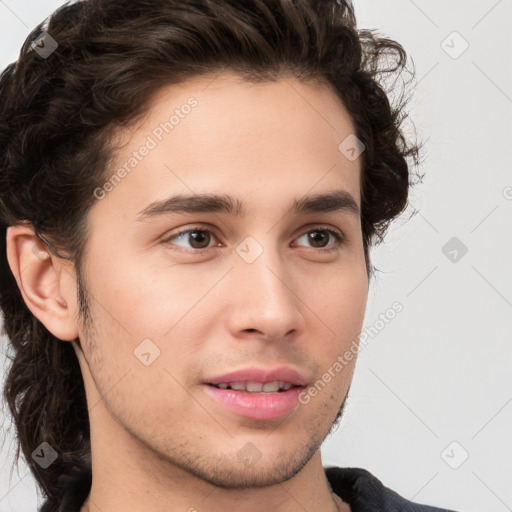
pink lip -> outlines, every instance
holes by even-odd
[[[268,369],[253,367],[234,371],[218,376],[206,379],[204,383],[213,384],[217,384],[225,382],[237,382],[250,381],[264,383],[279,381],[288,382],[297,386],[304,386],[307,384],[308,380],[298,372],[288,367],[280,367],[273,369]]]
[[[308,380],[298,372],[287,367],[280,367],[273,369],[251,367],[234,371],[218,376],[207,379],[204,386],[205,391],[215,400],[234,413],[248,418],[260,420],[270,420],[279,418],[293,411],[299,404],[298,396],[304,389]],[[235,382],[244,382],[246,381],[265,383],[276,381],[288,382],[295,386],[288,390],[279,392],[262,392],[250,393],[250,392],[216,388],[212,384]]]
[[[237,414],[248,418],[260,420],[269,420],[276,419],[289,413],[296,408],[299,403],[298,396],[305,387],[294,387],[286,391],[271,393],[253,393],[228,389],[223,389],[217,388],[211,385],[203,385],[204,389],[210,396],[228,409]]]

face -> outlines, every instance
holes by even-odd
[[[349,388],[356,358],[346,361],[341,370],[335,365],[361,332],[368,288],[360,221],[360,161],[346,158],[337,146],[355,131],[345,109],[328,86],[302,83],[292,78],[255,84],[227,74],[213,79],[204,77],[158,91],[143,122],[121,136],[122,145],[88,218],[88,239],[83,271],[92,322],[90,330],[79,327],[80,346],[75,345],[88,395],[92,430],[111,440],[126,437],[145,451],[145,461],[154,460],[186,470],[214,484],[227,487],[260,486],[282,482],[297,473],[310,460],[329,431]],[[210,200],[175,200],[174,196],[207,195]],[[329,200],[304,202],[309,197],[335,193]]]

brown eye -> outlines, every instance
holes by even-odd
[[[210,230],[202,229],[188,229],[175,234],[165,240],[165,242],[180,246],[186,249],[200,250],[209,248],[210,241],[212,240],[212,233]],[[183,246],[176,242],[176,240],[190,245],[188,246]]]
[[[334,230],[326,228],[317,228],[309,231],[303,235],[298,239],[306,237],[308,243],[310,243],[313,248],[318,248],[326,252],[338,249],[340,245],[344,242],[344,238],[341,234]],[[335,243],[328,248],[328,244],[331,237],[335,238]]]

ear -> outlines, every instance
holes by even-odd
[[[69,262],[53,254],[31,227],[18,225],[8,227],[6,236],[7,258],[11,270],[15,278],[25,303],[30,310],[53,335],[62,340],[71,341],[78,337],[78,327],[75,317],[77,303],[76,298],[76,282],[73,269]]]

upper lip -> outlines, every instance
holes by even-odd
[[[305,386],[308,380],[298,372],[288,367],[280,367],[273,369],[267,369],[255,367],[248,367],[250,368],[241,369],[207,379],[206,383],[216,385],[220,383],[239,382],[243,382],[247,381],[254,382],[265,383],[277,381],[287,382],[297,386]]]

